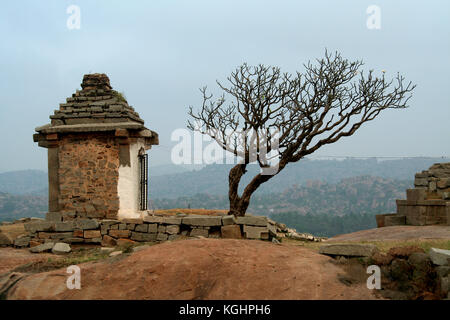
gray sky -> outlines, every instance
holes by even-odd
[[[186,127],[188,105],[198,106],[202,99],[198,88],[207,85],[214,89],[216,79],[223,80],[241,63],[276,65],[288,72],[301,71],[303,62],[323,56],[325,48],[340,51],[345,58],[365,60],[365,69],[386,70],[387,76],[394,76],[398,71],[418,85],[407,110],[390,110],[361,129],[353,136],[320,150],[316,155],[379,156],[450,156],[450,18],[450,1],[260,1],[207,0],[203,1],[93,1],[81,0],[23,1],[2,1],[0,8],[0,60],[1,66],[0,89],[0,139],[1,145],[0,172],[25,169],[46,169],[46,150],[31,141],[34,128],[49,122],[48,116],[78,88],[85,73],[103,72],[109,76],[114,89],[124,92],[128,101],[140,114],[149,128],[160,133],[160,145],[149,151],[152,164],[170,163],[170,134],[174,129]],[[366,8],[373,3],[381,8],[381,29],[368,29]],[[81,13],[81,29],[68,30],[66,24],[69,15],[66,11],[71,4],[79,6]]]

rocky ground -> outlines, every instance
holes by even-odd
[[[82,290],[68,290],[66,286],[67,273],[65,268],[32,274],[21,272],[9,273],[9,287],[3,294],[6,299],[239,299],[374,299],[372,292],[366,288],[365,283],[346,284],[339,280],[339,276],[345,274],[345,270],[330,258],[305,247],[289,244],[278,245],[268,242],[253,240],[211,239],[194,239],[169,242],[148,247],[137,252],[120,255],[78,265],[81,269]],[[10,257],[14,249],[0,250],[0,262]],[[21,249],[22,256],[35,257]],[[10,263],[9,270],[13,269],[13,263]]]

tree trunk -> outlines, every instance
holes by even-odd
[[[232,214],[236,216],[240,216],[245,214],[245,209],[242,214],[242,209],[240,205],[241,199],[238,194],[238,189],[241,178],[245,174],[246,170],[246,164],[238,164],[232,168],[229,173],[229,197],[230,209],[228,213],[230,215]]]

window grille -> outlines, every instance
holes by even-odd
[[[139,160],[140,180],[140,210],[148,210],[148,155],[144,153],[144,154],[139,155]]]

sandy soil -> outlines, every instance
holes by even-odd
[[[222,239],[198,239],[174,241],[156,245],[132,254],[126,254],[100,261],[81,264],[81,290],[67,290],[66,283],[68,275],[64,269],[25,276],[8,291],[7,299],[239,299],[375,299],[371,291],[363,284],[344,285],[337,277],[345,272],[329,258],[306,248],[290,245],[278,245],[261,241]]]
[[[0,275],[7,272],[11,271],[17,267],[27,263],[45,261],[49,258],[54,259],[58,257],[50,253],[34,254],[29,252],[28,248],[24,249],[17,249],[10,247],[6,247],[4,248],[0,248]]]
[[[450,239],[450,226],[393,226],[389,227],[377,228],[340,235],[328,239],[327,242],[354,241],[371,241],[404,240],[438,239]]]

